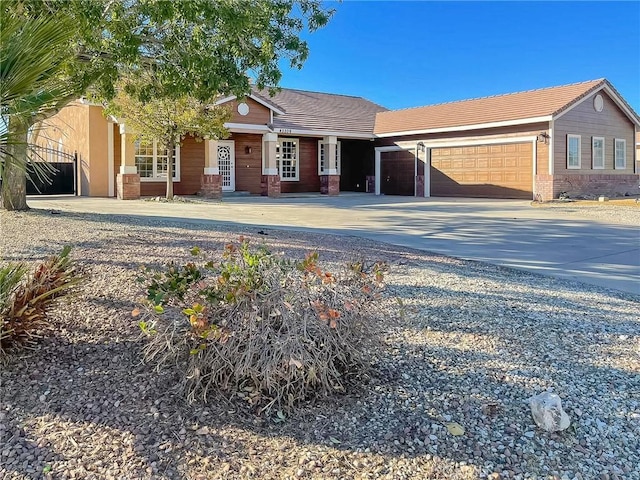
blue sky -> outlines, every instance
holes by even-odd
[[[325,2],[337,12],[327,27],[305,37],[310,47],[310,56],[302,71],[285,68],[281,86],[285,87],[361,96],[392,109],[430,104],[572,83],[606,77],[635,110],[640,113],[640,2],[392,2],[347,0],[342,3]]]

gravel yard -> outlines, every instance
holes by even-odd
[[[267,230],[267,236],[257,234],[257,229],[239,230],[142,218],[41,211],[26,214],[0,212],[0,254],[3,261],[39,260],[68,244],[88,279],[70,304],[52,311],[51,324],[38,350],[18,355],[0,367],[0,479],[107,479],[477,479],[640,479],[640,297],[479,263],[468,262],[354,238]],[[173,372],[155,373],[141,362],[139,329],[130,314],[142,292],[135,280],[138,265],[188,261],[190,246],[215,251],[241,234],[278,252],[288,252],[300,258],[309,250],[319,249],[321,262],[342,262],[353,257],[387,261],[391,267],[378,321],[384,344],[375,355],[375,371],[363,390],[305,406],[284,422],[247,414],[236,404],[185,405],[172,388]],[[572,423],[570,429],[557,434],[546,433],[534,425],[526,399],[548,388],[559,394]],[[466,429],[462,436],[452,436],[444,426],[455,421]]]
[[[540,204],[531,203],[534,207],[542,209],[553,209],[555,214],[559,214],[565,217],[575,217],[577,216],[616,224],[640,226],[640,204],[634,199],[624,199],[622,200],[615,200],[608,202],[586,201],[559,201]]]

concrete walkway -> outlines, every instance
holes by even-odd
[[[476,260],[584,282],[640,295],[640,234],[637,227],[605,223],[587,218],[560,216],[553,209],[533,208],[528,201],[506,200],[388,197],[363,194],[341,194],[338,198],[315,195],[274,199],[252,196],[229,197],[217,202],[171,203],[76,197],[30,197],[29,204],[33,208],[90,213],[161,217],[196,223],[211,222],[240,226],[255,226],[256,230],[274,228],[352,235],[466,259]]]

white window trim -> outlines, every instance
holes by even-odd
[[[318,140],[318,175],[325,175],[327,174],[323,168],[321,168],[321,151],[323,143],[323,140]],[[337,148],[336,152],[337,158],[337,175],[341,175],[341,141],[337,141]]]
[[[167,182],[166,177],[159,176],[157,172],[158,160],[158,154],[157,156],[158,146],[157,141],[153,141],[153,177],[144,177],[140,176],[140,182],[147,182],[151,183],[156,182]],[[175,144],[176,158],[176,163],[175,170],[173,173],[173,182],[180,182],[180,145],[177,141]]]
[[[622,139],[616,138],[614,140],[614,169],[618,170],[622,170],[626,169],[627,162],[626,161],[626,139]],[[618,166],[617,145],[619,141],[620,142],[624,145],[622,161],[623,160],[622,166]]]
[[[598,137],[594,136],[593,138],[592,136],[592,169],[596,170],[597,169],[605,169],[605,138],[603,137]],[[602,162],[601,166],[596,166],[595,151],[595,141],[596,141],[599,140],[602,142],[602,147],[601,151],[602,155]]]
[[[298,138],[279,137],[277,143],[277,155],[276,155],[278,167],[279,176],[281,181],[288,182],[299,181],[300,171],[300,143]],[[295,154],[295,177],[283,177],[281,165],[280,150],[282,142],[295,142],[296,149]]]
[[[566,161],[567,169],[581,169],[581,136],[573,134],[567,134],[566,153]],[[578,166],[573,165],[573,166],[569,164],[570,143],[570,139],[574,139],[574,138],[578,140]]]

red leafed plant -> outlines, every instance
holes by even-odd
[[[32,345],[36,337],[36,331],[46,323],[47,310],[54,300],[67,294],[70,287],[79,282],[80,278],[69,256],[70,247],[65,247],[60,254],[52,256],[37,266],[32,274],[28,274],[27,268],[23,265],[11,265],[0,268],[0,358],[6,356],[11,349]]]

